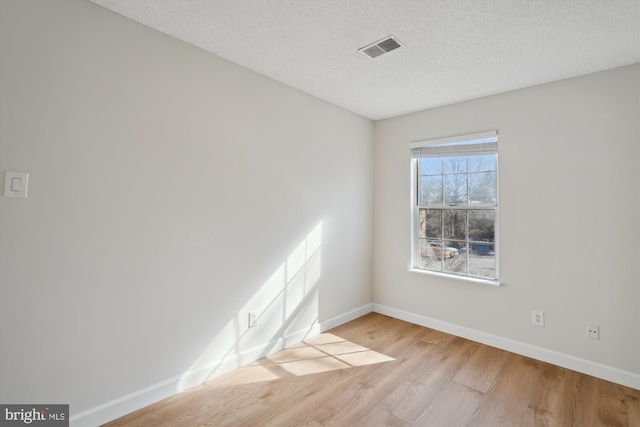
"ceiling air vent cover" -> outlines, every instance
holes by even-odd
[[[401,47],[401,45],[398,40],[398,39],[393,36],[389,36],[385,38],[372,44],[366,46],[358,50],[360,52],[366,55],[370,58],[375,58],[381,55]]]

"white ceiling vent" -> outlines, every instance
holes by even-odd
[[[358,50],[360,52],[366,55],[372,59],[377,57],[381,55],[396,49],[402,46],[396,37],[392,36],[388,36],[388,37],[366,46]]]

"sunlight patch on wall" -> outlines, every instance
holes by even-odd
[[[215,375],[244,365],[293,343],[299,342],[304,338],[318,332],[318,307],[319,299],[317,283],[321,276],[322,222],[320,222],[298,243],[292,251],[264,282],[249,300],[238,310],[236,315],[220,330],[201,355],[181,377],[178,386],[178,391],[182,391]],[[249,311],[257,312],[257,326],[249,328]]]

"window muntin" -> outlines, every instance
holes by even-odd
[[[432,146],[428,144],[417,146],[412,144],[415,175],[414,179],[415,187],[413,208],[414,224],[414,255],[413,268],[442,273],[497,281],[496,231],[497,215],[497,133],[492,137],[485,137],[463,144],[455,142]]]

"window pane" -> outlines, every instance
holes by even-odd
[[[420,249],[420,268],[422,268],[434,271],[442,271],[442,263],[439,259],[434,250],[428,243],[427,239],[419,239]]]
[[[420,158],[419,161],[420,175],[437,175],[442,174],[442,158]]]
[[[438,272],[488,279],[496,279],[495,228],[497,205],[497,156],[493,154],[481,155],[458,156],[418,159],[418,172],[416,178],[419,186],[417,211],[419,229],[416,236],[418,251],[414,259],[418,268]],[[490,205],[485,208],[478,205]]]
[[[494,233],[495,215],[493,210],[468,210],[469,231],[468,232],[470,241],[483,242],[494,242]]]
[[[466,210],[445,210],[443,213],[443,237],[447,239],[466,240]]]
[[[466,251],[466,246],[463,242],[449,241],[445,241],[444,252],[445,256],[444,265],[444,271],[459,274],[466,275],[467,266],[466,265],[467,260]]]
[[[469,275],[477,277],[494,279],[496,278],[495,265],[495,247],[493,244],[485,243],[470,243],[471,250],[469,254]]]
[[[481,173],[473,173],[469,174],[469,196],[470,204],[496,204],[496,176],[495,172],[483,172]]]
[[[447,157],[442,159],[444,169],[444,173],[467,173],[467,157],[463,157],[457,156],[459,157]]]
[[[435,176],[421,176],[420,181],[420,200],[421,204],[434,205],[442,205],[443,201],[442,196],[442,177],[440,174]]]
[[[420,238],[424,237],[432,239],[440,239],[442,236],[442,211],[438,210],[429,209],[420,209]]]
[[[487,155],[481,155],[469,156],[469,172],[494,171],[496,170],[496,158],[495,154],[491,154]]]
[[[445,205],[456,205],[467,204],[467,174],[454,174],[450,175],[445,175],[444,177]]]

